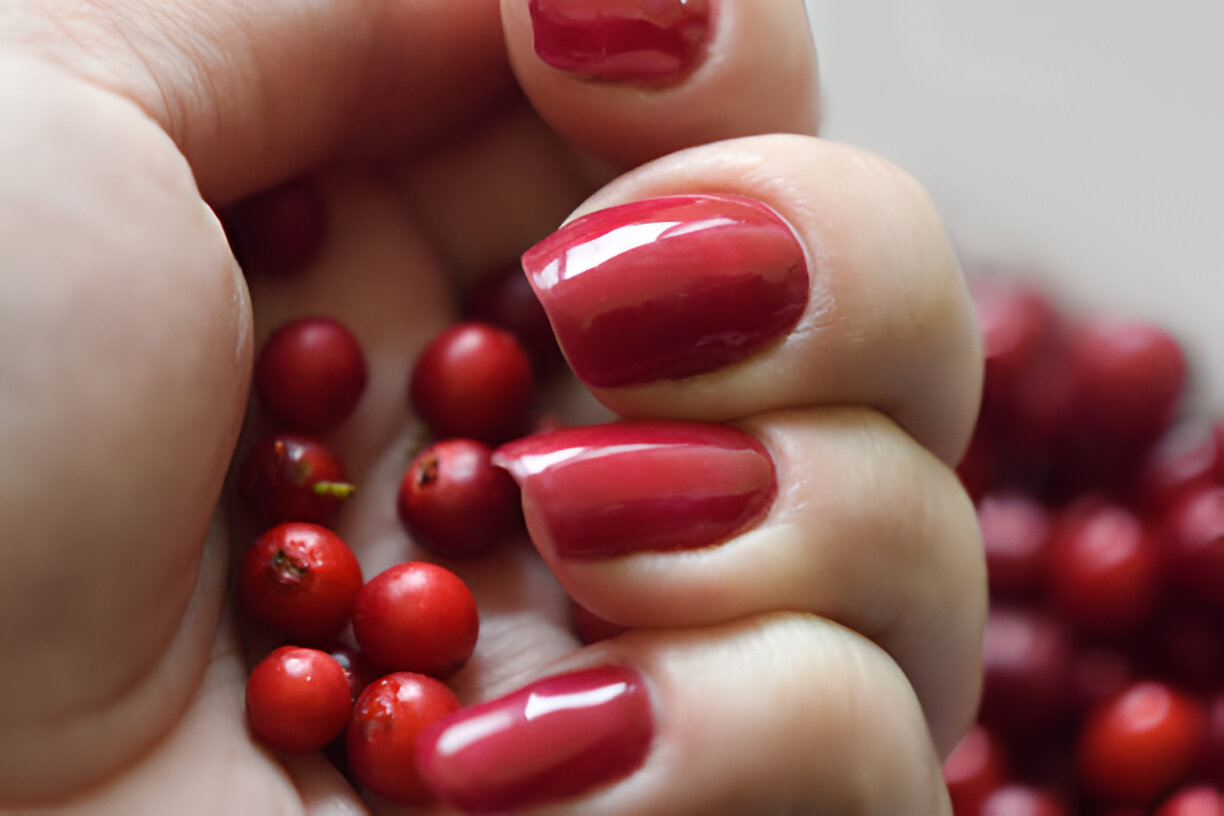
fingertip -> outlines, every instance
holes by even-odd
[[[651,3],[634,0],[594,0],[579,5],[548,0],[502,0],[502,13],[511,65],[534,106],[562,135],[583,149],[627,167],[697,144],[765,132],[816,133],[819,117],[819,85],[814,43],[802,3],[749,4],[743,0],[667,0]]]

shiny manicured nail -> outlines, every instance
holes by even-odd
[[[629,775],[643,763],[652,741],[654,728],[649,694],[638,673],[622,667],[608,666],[542,679],[506,696],[456,712],[423,732],[418,742],[419,767],[424,780],[437,797],[455,807],[474,813],[503,812],[573,797]]]
[[[533,28],[535,51],[545,63],[555,68],[601,79],[664,80],[679,76],[691,69],[701,58],[710,28],[709,0],[531,0],[529,7]]]
[[[640,552],[664,552],[695,549],[716,545],[753,526],[766,514],[777,492],[774,463],[762,444],[752,436],[729,426],[686,422],[628,422],[597,426],[572,427],[534,435],[504,445],[495,452],[494,463],[509,470],[520,485],[530,525],[542,525],[558,558],[600,559]]]
[[[810,290],[805,254],[792,229],[774,210],[753,199],[735,195],[688,195],[649,199],[606,209],[577,219],[526,252],[522,263],[575,374],[591,387],[617,387],[685,377],[712,371],[748,358],[785,335],[803,315]]]

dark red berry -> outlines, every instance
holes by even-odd
[[[1186,494],[1165,516],[1162,527],[1163,541],[1170,578],[1177,591],[1185,593],[1204,608],[1224,613],[1224,487],[1208,486]]]
[[[1180,789],[1165,800],[1155,812],[1153,816],[1224,816],[1224,793],[1210,785],[1198,785]]]
[[[479,627],[479,618],[473,594],[458,576],[443,567],[425,562],[408,562],[390,568],[371,579],[358,593],[352,612],[353,631],[359,645],[374,664],[384,671],[409,671],[439,677],[446,677],[463,666],[474,651]]]
[[[1090,318],[1075,325],[1068,338],[1068,351],[1076,377],[1076,395],[1073,421],[1075,434],[1108,443],[1120,443],[1154,439],[1169,426],[1181,398],[1187,375],[1186,361],[1181,347],[1165,330],[1145,322]]]
[[[517,338],[530,358],[537,373],[543,375],[558,369],[564,360],[547,316],[518,262],[499,266],[480,278],[468,295],[464,311],[467,319],[489,324],[510,332]]]
[[[1013,783],[994,790],[984,801],[980,809],[980,816],[1066,816],[1069,812],[1065,804],[1051,793],[1029,785]]]
[[[1052,525],[1049,511],[1034,498],[1017,492],[986,494],[978,504],[978,518],[983,536],[990,590],[997,597],[1036,597],[1044,591],[1048,569],[1049,542]]]
[[[364,354],[357,339],[347,327],[333,318],[320,316],[296,319],[280,327],[265,342],[255,362],[254,383],[264,407],[273,418],[286,429],[318,434],[335,430],[351,415],[367,384],[367,369]]]
[[[248,452],[239,477],[240,490],[248,507],[258,515],[272,522],[298,521],[330,524],[355,488],[349,483],[342,462],[332,448],[323,441],[304,435],[281,433],[268,436],[256,442]]]
[[[1159,572],[1159,554],[1152,536],[1140,518],[1123,506],[1107,502],[1086,501],[1067,511],[1059,521],[1051,542],[1050,557],[1050,588],[1057,607],[1079,629],[1095,634],[1116,635],[1134,631],[1148,619],[1156,608],[1162,584]]]
[[[242,607],[250,618],[299,642],[318,644],[331,642],[346,625],[362,582],[361,570],[357,560],[345,542],[331,530],[315,524],[293,522],[279,525],[265,532],[245,553],[237,572],[237,591]]]
[[[1167,686],[1154,682],[1138,682],[1089,713],[1080,731],[1077,748],[1077,765],[1084,788],[1092,795],[1103,800],[1139,805],[1150,805],[1188,774],[1199,754],[1205,735],[1205,717],[1201,704]]]
[[[959,742],[943,763],[943,774],[955,814],[977,814],[982,804],[991,792],[1002,786],[1009,778],[1009,763],[1002,743],[984,727],[979,724],[973,726]]]
[[[983,666],[983,692],[980,710],[980,720],[1002,736],[1027,738],[1048,733],[1061,722],[1070,710],[1073,645],[1070,635],[1058,619],[1030,609],[996,605],[989,610],[984,639]]]
[[[629,627],[614,623],[599,616],[584,606],[571,599],[571,616],[574,629],[582,643],[587,645],[611,638],[628,631]]]
[[[346,733],[348,767],[359,782],[373,792],[398,802],[409,804],[424,804],[432,799],[420,776],[416,756],[416,738],[428,726],[461,708],[460,703],[451,690],[436,679],[416,673],[400,672],[382,677],[368,686],[355,703]]]
[[[447,329],[432,340],[422,352],[412,372],[409,395],[412,408],[438,438],[459,437],[475,439],[496,446],[523,434],[529,426],[534,393],[534,381],[530,362],[523,348],[511,333],[486,324],[466,322]]]
[[[313,649],[285,646],[274,651],[256,665],[249,675],[246,690],[246,707],[251,730],[260,742],[275,750],[290,752],[306,752],[320,750],[341,733],[349,720],[352,704],[347,680],[340,665],[327,653]]]
[[[333,645],[328,651],[331,657],[335,659],[344,672],[349,686],[352,699],[356,699],[368,684],[377,679],[378,674],[375,668],[359,648],[346,644]]]
[[[1184,423],[1171,431],[1149,452],[1138,473],[1134,490],[1133,504],[1147,515],[1157,516],[1168,511],[1189,493],[1216,483],[1216,472],[1221,465],[1220,439],[1216,427],[1201,423]]]
[[[412,461],[403,476],[398,493],[398,510],[400,518],[417,543],[438,555],[460,559],[484,555],[523,525],[519,488],[507,471],[491,464],[492,449],[483,443],[467,439],[448,439],[428,446]]]
[[[301,179],[296,179],[247,198],[227,210],[222,217],[234,254],[244,269],[253,269],[266,274],[280,276],[292,274],[302,269],[316,257],[326,235],[328,220],[326,206],[315,186]]]

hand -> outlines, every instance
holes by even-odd
[[[244,421],[252,349],[286,318],[326,311],[353,327],[368,354],[371,381],[357,413],[334,438],[361,488],[338,527],[360,556],[367,577],[414,554],[395,518],[393,496],[413,428],[403,398],[413,355],[456,315],[455,287],[534,244],[568,217],[662,196],[693,193],[747,196],[790,227],[769,232],[770,275],[787,269],[783,315],[753,321],[769,330],[747,351],[661,362],[655,347],[636,352],[632,382],[579,366],[602,405],[625,417],[729,421],[758,439],[776,474],[776,498],[751,528],[702,550],[566,559],[554,513],[574,504],[563,483],[522,477],[535,550],[514,546],[462,569],[481,603],[482,629],[476,656],[451,683],[465,704],[493,698],[539,678],[612,663],[637,673],[647,691],[648,747],[627,776],[597,779],[549,812],[595,814],[948,813],[938,761],[968,725],[975,710],[985,582],[973,511],[950,470],[970,434],[981,375],[975,328],[955,259],[930,201],[913,181],[878,157],[817,139],[817,65],[801,3],[722,0],[684,71],[650,78],[596,76],[608,63],[554,68],[535,51],[528,0],[488,2],[62,2],[0,8],[0,310],[0,450],[5,454],[0,506],[0,652],[0,805],[55,803],[56,813],[409,813],[374,796],[363,801],[321,756],[274,757],[249,739],[242,704],[248,660],[227,592],[227,562],[250,542],[251,523],[222,496],[225,476]],[[331,221],[323,255],[299,278],[241,274],[213,209],[306,171],[325,197]],[[566,626],[566,595],[637,631],[581,649]],[[738,266],[697,238],[692,246],[734,279]],[[561,342],[577,366],[591,338],[562,331]],[[463,789],[465,769],[457,759],[438,772]],[[611,280],[615,291],[643,299],[642,282]],[[555,322],[566,305],[543,296]],[[608,483],[628,480],[610,461]],[[758,246],[742,263],[763,263]]]

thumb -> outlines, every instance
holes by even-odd
[[[198,3],[193,0],[142,0],[115,4],[70,0],[53,4],[8,4],[0,10],[0,44],[10,38],[78,76],[133,100],[166,130],[190,162],[204,197],[216,206],[305,170],[341,148],[374,155],[424,144],[465,119],[486,111],[492,99],[514,87],[502,45],[502,29],[496,3],[443,0],[270,0],[254,4],[238,0]]]

